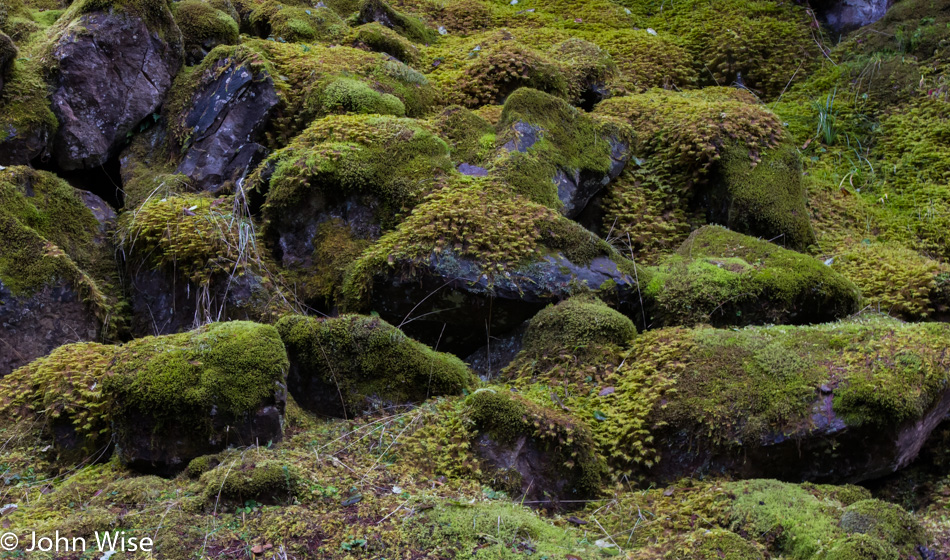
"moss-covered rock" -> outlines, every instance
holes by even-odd
[[[576,350],[588,346],[603,344],[626,345],[636,336],[636,328],[630,319],[605,305],[595,298],[575,297],[544,309],[532,318],[524,335],[524,350],[530,353],[539,354],[573,346]]]
[[[435,125],[440,136],[449,144],[452,160],[465,175],[487,175],[488,171],[486,167],[495,155],[497,138],[495,129],[487,120],[470,110],[457,105],[452,105],[443,110],[435,120]]]
[[[133,315],[132,330],[138,335],[180,332],[211,321],[240,319],[270,322],[292,309],[290,300],[271,271],[274,268],[256,235],[255,228],[242,202],[228,197],[215,198],[191,194],[149,199],[133,211],[122,213],[116,237],[126,259],[126,266],[131,282]]]
[[[692,233],[675,254],[661,260],[644,294],[654,303],[651,316],[654,325],[687,325],[706,323],[721,326],[771,323],[788,324],[803,324],[824,322],[844,318],[858,311],[862,301],[861,292],[854,284],[818,260],[765,241],[733,232],[719,226],[705,226]]]
[[[14,59],[4,79],[4,86],[0,92],[0,165],[26,165],[36,158],[48,153],[49,141],[58,128],[58,122],[50,107],[47,85],[43,79],[40,61],[35,59],[24,60],[22,56],[20,59]]]
[[[4,33],[0,32],[0,94],[2,92],[5,81],[8,80],[12,72],[14,61],[18,52],[12,40]]]
[[[375,115],[327,117],[314,123],[288,146],[274,153],[251,178],[249,187],[267,194],[262,211],[265,221],[264,233],[284,268],[297,277],[300,297],[318,303],[323,297],[332,296],[340,284],[334,285],[334,278],[341,278],[347,262],[330,263],[320,255],[329,248],[328,257],[335,258],[332,244],[359,245],[372,241],[398,224],[403,215],[439,186],[452,170],[447,144],[415,120]],[[337,269],[326,269],[327,276],[316,277],[313,272],[336,263]]]
[[[120,460],[136,469],[168,475],[184,468],[191,459],[235,445],[246,445],[266,440],[279,441],[282,436],[281,424],[288,360],[276,329],[243,321],[209,325],[188,333],[163,337],[146,337],[118,346],[84,343],[66,345],[5,377],[2,382],[4,428],[39,431],[40,441],[50,441],[53,454],[65,465],[108,458],[114,442]]]
[[[314,6],[309,3],[292,0],[285,2],[273,0],[244,0],[237,3],[245,29],[249,32],[261,37],[283,42],[316,42],[329,43],[339,41],[345,36],[349,29],[345,22],[331,9],[322,5]]]
[[[394,406],[421,402],[430,397],[458,394],[473,385],[474,378],[463,362],[453,356],[437,352],[407,337],[397,328],[377,318],[354,315],[345,315],[338,318],[320,319],[301,316],[286,316],[278,322],[277,327],[287,348],[291,363],[288,387],[295,400],[306,410],[325,416],[350,417]]]
[[[388,27],[378,22],[372,22],[360,26],[353,30],[348,40],[358,47],[362,46],[370,50],[388,54],[407,64],[414,64],[420,56],[419,49],[409,41]]]
[[[217,45],[232,45],[238,42],[239,31],[237,22],[227,13],[202,0],[187,0],[173,5],[175,21],[181,31],[184,44],[186,64],[195,64],[199,62]]]
[[[438,37],[438,33],[416,17],[402,13],[394,9],[384,0],[364,0],[360,6],[358,19],[362,24],[376,22],[395,31],[401,35],[413,41],[425,44],[434,43]]]
[[[591,291],[632,318],[641,316],[637,282],[649,283],[649,273],[620,256],[612,247],[575,223],[548,208],[478,180],[463,179],[431,195],[397,227],[364,252],[349,271],[343,289],[349,309],[374,310],[387,320],[406,323],[407,331],[427,342],[465,354],[483,344],[488,336],[514,329],[549,303]]]
[[[506,492],[518,501],[530,500],[533,506],[542,507],[558,506],[561,500],[582,500],[594,497],[599,493],[606,473],[606,465],[597,453],[594,438],[586,425],[561,411],[541,406],[506,392],[497,392],[487,389],[478,391],[468,399],[476,433],[473,447],[475,454],[487,463],[484,475],[492,487]]]
[[[495,162],[492,174],[511,186],[513,191],[537,202],[559,210],[567,217],[576,217],[585,207],[590,199],[621,172],[629,157],[631,131],[614,122],[594,119],[560,99],[536,90],[521,88],[512,93],[505,102],[498,128],[497,143],[503,147],[501,159]]]
[[[748,327],[741,330],[687,329],[662,329],[641,334],[622,368],[605,381],[617,390],[594,401],[605,420],[593,426],[606,446],[605,453],[620,465],[633,465],[646,447],[656,448],[659,457],[649,476],[663,478],[715,471],[743,475],[826,481],[859,481],[893,472],[911,461],[950,403],[946,389],[948,372],[939,357],[948,335],[945,325],[904,323],[880,317],[866,317],[843,323],[804,327]]]
[[[0,315],[3,325],[3,337],[7,342],[0,350],[0,375],[6,374],[64,343],[78,340],[107,340],[118,336],[124,325],[121,297],[115,288],[118,284],[118,270],[107,230],[114,225],[115,213],[105,202],[90,193],[75,189],[53,174],[24,167],[10,167],[0,171]]]

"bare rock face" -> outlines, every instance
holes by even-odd
[[[225,58],[214,65],[201,80],[183,120],[186,127],[192,130],[192,137],[177,171],[192,178],[197,186],[203,190],[216,191],[225,183],[239,180],[266,155],[266,149],[257,143],[258,137],[266,125],[278,101],[273,81],[264,69],[255,70],[250,65]]]
[[[138,124],[157,110],[182,62],[181,36],[166,8],[167,23],[160,32],[138,17],[115,10],[109,13],[96,12],[83,15],[66,30],[54,46],[53,57],[59,68],[52,78],[52,108],[60,124],[53,142],[53,156],[61,169],[72,170],[99,166],[115,154]]]
[[[893,4],[893,0],[838,0],[833,2],[826,2],[824,6],[815,6],[818,11],[823,13],[824,19],[833,30],[840,32],[847,32],[875,22],[883,17],[889,7]]]

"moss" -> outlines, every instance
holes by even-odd
[[[928,542],[926,533],[914,516],[903,510],[900,506],[879,500],[870,499],[856,502],[848,506],[841,518],[841,528],[847,532],[864,534],[894,545],[904,553],[915,550],[917,546],[923,546]]]
[[[0,235],[4,249],[0,253],[0,282],[16,296],[29,297],[44,287],[65,281],[85,300],[102,323],[104,339],[115,336],[122,325],[120,306],[121,302],[112,287],[118,283],[116,264],[106,244],[105,233],[95,215],[85,204],[79,192],[53,174],[18,166],[0,170]]]
[[[485,434],[504,448],[513,445],[520,448],[520,438],[529,438],[533,441],[538,441],[542,453],[551,453],[552,464],[539,468],[552,470],[552,481],[567,481],[567,495],[583,498],[597,495],[603,483],[606,470],[604,462],[595,452],[595,441],[589,428],[582,422],[561,411],[535,403],[510,393],[487,389],[476,392],[467,399],[471,409],[471,419],[477,431]],[[516,477],[512,489],[519,494],[530,491],[525,482]]]
[[[120,12],[143,19],[151,31],[157,32],[161,37],[180,44],[179,34],[167,0],[77,0],[71,4],[61,20],[60,25],[66,25],[77,20],[84,15],[96,12]]]
[[[253,8],[248,17],[249,24],[264,36],[275,38],[279,41],[294,42],[331,42],[341,40],[346,34],[348,29],[344,21],[332,10],[324,6],[313,7],[308,4],[282,3],[271,0],[262,0],[250,4]]]
[[[449,143],[453,162],[462,162],[474,165],[486,165],[494,155],[496,140],[495,131],[491,124],[477,114],[463,107],[454,105],[443,110],[437,118],[435,124],[440,136]]]
[[[9,78],[4,80],[4,85],[0,95],[0,144],[15,145],[18,140],[32,145],[39,141],[40,145],[53,135],[58,127],[58,122],[50,107],[46,82],[42,76],[41,62],[37,59],[20,57],[14,61]],[[28,158],[36,154],[23,154]]]
[[[845,317],[858,311],[861,301],[861,293],[855,285],[816,259],[752,237],[732,232],[719,226],[705,226],[692,233],[675,255],[662,259],[645,293],[656,305],[653,319],[659,324],[752,324],[760,322],[807,323]]]
[[[691,56],[674,38],[667,35],[654,35],[642,29],[621,29],[601,30],[588,34],[584,38],[597,44],[610,55],[617,69],[608,84],[609,88],[620,93],[641,93],[652,88],[662,88],[666,89],[687,88],[698,83],[698,73]]]
[[[710,196],[710,205],[714,208],[724,208],[728,205],[728,210],[710,212],[710,219],[724,223],[733,229],[752,235],[764,236],[770,239],[781,239],[782,244],[791,248],[804,249],[816,241],[805,206],[805,194],[801,179],[801,166],[798,153],[794,146],[787,144],[766,153],[756,163],[749,162],[749,152],[745,148],[729,147],[722,152],[720,184]]]
[[[868,489],[860,486],[849,484],[837,485],[804,483],[802,488],[813,493],[820,499],[832,499],[837,501],[846,507],[856,502],[869,499],[873,496]]]
[[[570,98],[574,104],[582,104],[585,100],[585,94],[592,88],[605,90],[607,83],[617,74],[617,65],[608,53],[595,44],[579,38],[571,38],[550,48],[551,57],[565,65],[569,72],[568,78]]]
[[[593,119],[561,99],[536,90],[522,88],[513,92],[506,100],[498,127],[500,131],[497,144],[506,144],[507,158],[495,163],[494,173],[512,188],[516,193],[524,195],[534,201],[556,209],[562,207],[554,177],[559,170],[569,174],[577,173],[607,175],[614,163],[612,155],[614,143],[628,142],[632,134],[626,127],[610,121]],[[515,126],[519,123],[526,123],[537,131],[538,142],[523,151],[517,147],[521,140]]]
[[[399,99],[391,94],[381,94],[362,81],[346,78],[340,78],[327,85],[323,92],[323,97],[322,101],[325,111],[329,113],[343,112],[367,114],[368,113],[399,116],[405,116],[405,107]]]
[[[419,19],[396,10],[383,0],[364,0],[360,8],[359,19],[364,23],[376,21],[394,30],[401,35],[413,41],[425,44],[434,43],[438,37],[438,33]]]
[[[898,558],[897,552],[894,548],[879,540],[862,534],[848,536],[835,541],[822,558],[848,560],[884,560]]]
[[[239,38],[239,31],[237,22],[228,14],[213,7],[208,3],[198,0],[186,0],[175,5],[174,13],[177,24],[182,33],[185,49],[192,61],[200,61],[209,50],[218,45],[232,45],[237,43]]]
[[[642,94],[608,99],[597,106],[595,113],[621,118],[629,122],[637,133],[637,153],[642,158],[650,158],[650,164],[661,179],[688,189],[698,182],[705,182],[708,171],[722,156],[722,150],[736,143],[748,149],[749,164],[754,163],[764,151],[777,146],[783,134],[781,124],[776,116],[762,106],[756,105],[751,95],[744,91],[724,88],[706,88],[698,91],[674,92],[654,89]]]
[[[927,317],[935,311],[930,296],[937,286],[937,277],[944,270],[940,264],[898,244],[888,243],[859,243],[849,250],[835,257],[832,267],[859,286],[867,304],[881,311],[911,320]]]
[[[198,433],[212,433],[213,410],[230,418],[240,418],[256,410],[262,402],[272,400],[284,382],[288,365],[286,354],[275,327],[240,321],[208,325],[190,332],[173,335],[137,339],[121,347],[119,356],[110,366],[102,384],[102,391],[110,403],[110,414],[120,422],[132,422],[143,415],[154,419],[156,429],[172,424],[186,426]]]
[[[608,307],[596,298],[577,296],[540,311],[530,322],[523,341],[523,352],[536,358],[542,355],[571,348],[574,354],[583,354],[586,348],[609,344],[624,346],[636,336],[636,328],[630,319]]]
[[[319,413],[343,416],[364,413],[376,406],[421,402],[431,396],[457,394],[472,386],[473,379],[466,366],[454,356],[437,352],[406,337],[399,329],[377,318],[346,314],[338,318],[322,320],[300,316],[286,316],[277,325],[294,365],[293,379],[299,379],[299,391],[295,393],[297,382],[292,383],[291,392],[300,405]],[[318,389],[329,392],[329,396],[317,395]]]
[[[220,500],[231,500],[243,505],[249,501],[271,504],[291,499],[302,484],[302,478],[295,465],[268,458],[258,460],[254,456],[227,457],[218,465],[200,475],[199,483],[204,489],[205,500],[213,504]]]
[[[314,247],[313,264],[310,271],[304,272],[309,276],[299,288],[299,295],[308,299],[318,298],[331,307],[333,303],[342,301],[343,297],[342,289],[348,267],[359,258],[363,251],[371,245],[370,240],[356,237],[351,229],[339,219],[332,219],[318,225],[312,242]]]
[[[389,28],[377,22],[373,22],[357,27],[350,35],[348,41],[352,41],[355,46],[364,46],[370,50],[388,54],[407,64],[413,64],[419,58],[419,51],[417,47]]]

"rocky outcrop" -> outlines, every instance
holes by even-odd
[[[825,0],[812,4],[816,10],[830,27],[837,32],[848,32],[875,22],[882,18],[886,13],[889,7],[893,4],[894,0]]]
[[[66,171],[100,166],[115,155],[139,123],[156,112],[162,103],[183,58],[181,36],[166,6],[158,3],[160,15],[153,14],[147,19],[134,13],[115,9],[109,12],[97,11],[83,14],[65,29],[52,48],[52,57],[57,67],[51,79],[51,105],[60,125],[53,142],[52,153],[58,165]]]
[[[197,188],[214,192],[228,185],[233,186],[243,179],[266,155],[267,151],[259,142],[261,135],[278,103],[278,98],[272,78],[265,69],[253,66],[244,61],[223,57],[208,68],[198,81],[188,102],[181,120],[190,131],[178,172],[192,178]]]
[[[106,232],[115,223],[115,213],[102,199],[90,193],[74,189],[54,175],[21,167],[13,167],[0,171],[0,199],[3,207],[0,211],[0,293],[0,377],[63,344],[72,342],[101,340],[122,321],[112,310],[118,299],[109,285],[116,280],[110,240]]]

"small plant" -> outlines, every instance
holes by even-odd
[[[829,146],[834,145],[838,135],[837,118],[834,108],[834,102],[836,95],[836,87],[828,96],[824,103],[817,101],[814,102],[814,107],[817,111],[818,117],[816,136]]]

